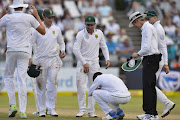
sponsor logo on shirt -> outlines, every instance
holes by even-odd
[[[164,40],[164,35],[161,35],[160,38],[162,40]]]
[[[53,34],[55,34],[55,31],[52,31]]]
[[[99,35],[95,34],[95,37],[98,38],[98,36]]]

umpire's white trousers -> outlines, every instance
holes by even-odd
[[[42,72],[36,79],[37,91],[38,102],[39,108],[39,112],[41,113],[45,113],[46,109],[46,106],[49,109],[53,109],[55,108],[55,104],[57,96],[57,85],[58,81],[57,80],[57,76],[59,69],[62,64],[62,62],[59,57],[48,58],[39,60],[37,60],[37,64],[41,66]],[[46,98],[46,94],[47,92],[47,96]],[[46,85],[47,83],[47,87]]]
[[[15,68],[17,68],[17,84],[18,92],[19,108],[19,112],[26,112],[27,98],[26,81],[27,70],[28,66],[29,58],[29,54],[24,52],[18,52],[12,51],[14,52],[7,52],[6,55],[6,62],[5,67],[4,80],[5,86],[7,90],[9,99],[9,104],[11,105],[16,104],[15,91],[14,80],[14,76]]]
[[[86,81],[88,76],[88,87],[89,89],[93,82],[93,77],[94,73],[98,72],[100,71],[100,67],[98,62],[94,62],[88,61],[89,67],[89,73],[84,73],[84,68],[82,64],[78,61],[77,65],[76,74],[76,80],[77,88],[78,100],[79,108],[80,112],[85,112],[87,111],[89,113],[94,113],[95,109],[94,110],[95,101],[93,97],[92,96],[88,97],[88,106],[86,110],[86,95],[87,81]]]
[[[118,108],[120,108],[119,104],[125,104],[129,102],[131,98],[131,96],[127,95],[127,97],[113,96],[111,92],[105,90],[97,89],[99,90],[95,90],[92,95],[94,98],[98,103],[103,111],[106,115],[113,110],[116,111],[117,111]],[[108,104],[108,103],[112,105],[112,109]]]
[[[165,105],[169,102],[170,102],[170,101],[161,90],[157,87],[155,87],[156,89],[157,95],[157,99],[162,103]],[[159,66],[159,70],[156,72],[156,78],[157,80],[163,67],[163,63],[162,65],[163,60],[163,58],[160,62]]]

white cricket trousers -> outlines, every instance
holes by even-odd
[[[118,104],[125,104],[129,102],[131,98],[132,97],[127,95],[127,97],[113,96],[114,95],[110,92],[105,90],[97,89],[99,90],[95,90],[92,95],[97,102],[100,106],[102,110],[106,115],[113,110],[116,111],[117,111],[118,108],[120,108],[120,105]],[[112,109],[108,104],[108,103],[112,105]]]
[[[45,113],[46,109],[46,106],[49,109],[53,109],[55,108],[55,104],[57,96],[57,83],[58,83],[57,79],[57,75],[62,62],[59,57],[58,55],[57,57],[49,58],[38,60],[37,59],[37,64],[41,66],[42,72],[36,79],[37,94],[38,100],[39,112],[41,113]],[[47,93],[47,98],[46,96]]]
[[[89,67],[89,73],[84,73],[84,68],[82,64],[78,61],[77,65],[76,74],[76,81],[77,89],[78,99],[79,111],[82,112],[94,113],[95,109],[94,110],[95,101],[93,97],[92,96],[88,97],[88,106],[86,110],[86,95],[87,81],[87,77],[88,79],[88,88],[90,88],[93,82],[93,77],[94,73],[99,72],[100,70],[99,62],[94,62],[88,61]]]
[[[156,89],[157,95],[157,99],[162,103],[165,105],[170,102],[170,101],[162,91],[157,87],[155,87]],[[156,78],[157,80],[163,67],[163,63],[162,65],[163,60],[163,58],[160,62],[159,67],[159,69],[156,73]]]
[[[26,78],[28,66],[29,58],[29,54],[24,52],[18,52],[12,51],[14,52],[7,52],[6,55],[6,62],[5,67],[4,80],[5,86],[8,93],[9,100],[9,104],[11,105],[16,104],[15,91],[14,80],[14,76],[15,68],[17,68],[17,86],[18,92],[19,108],[19,112],[26,112],[27,98],[26,82]]]

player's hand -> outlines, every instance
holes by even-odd
[[[32,5],[30,6],[32,10],[30,10],[31,14],[35,17],[37,18],[39,16],[36,8],[34,8],[36,7]]]
[[[61,51],[61,53],[60,58],[64,58],[66,55],[65,51]]]
[[[8,5],[4,6],[1,14],[3,15],[1,17],[5,15],[5,14],[9,12],[8,7],[9,7],[9,3]]]
[[[31,57],[29,60],[29,65],[30,67],[33,63],[33,61]]]
[[[106,68],[104,69],[108,69],[110,66],[110,61],[108,59],[106,62]]]
[[[164,65],[163,67],[166,74],[167,74],[171,71],[170,70],[168,65]]]
[[[132,58],[134,58],[138,57],[138,54],[137,53],[133,53],[132,56]]]
[[[87,63],[83,65],[84,69],[84,73],[88,73],[89,71],[89,67],[88,63]]]

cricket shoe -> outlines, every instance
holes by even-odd
[[[25,112],[20,112],[20,118],[23,119],[27,119],[27,116]]]
[[[46,114],[44,112],[40,112],[39,115],[39,117],[46,117]]]
[[[102,120],[108,120],[117,119],[119,117],[115,111],[113,113],[109,113],[107,116],[102,118]]]
[[[92,113],[88,113],[89,118],[90,117],[92,117],[96,118],[98,116],[96,114]]]
[[[75,116],[78,117],[82,117],[87,115],[86,111],[81,111]]]
[[[159,119],[158,115],[154,115],[146,114],[142,114],[144,115],[139,115],[136,117],[140,120],[159,120]]]
[[[48,109],[48,113],[49,112],[51,116],[58,117],[58,115],[54,109]]]
[[[140,115],[135,116],[140,120],[144,118],[147,114],[144,114]]]
[[[117,113],[118,117],[119,116],[117,120],[123,120],[123,118],[125,115],[122,109],[118,108]]]
[[[170,101],[169,103],[165,105],[165,107],[161,116],[163,118],[168,115],[175,106],[175,103],[174,103]]]
[[[31,114],[35,115],[39,115],[39,112],[34,112]]]
[[[16,105],[10,105],[9,114],[8,116],[11,117],[15,117],[16,113],[17,113],[17,109]]]

